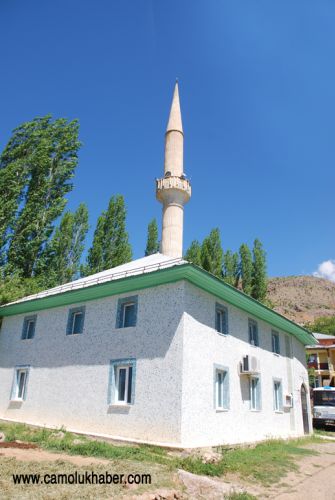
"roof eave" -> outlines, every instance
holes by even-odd
[[[265,321],[274,327],[293,335],[304,345],[309,345],[313,344],[314,339],[310,332],[252,298],[195,265],[187,263],[149,273],[127,277],[79,289],[39,298],[2,306],[0,308],[0,316],[9,316],[83,302],[143,289],[179,281],[184,279],[207,292],[261,320]]]

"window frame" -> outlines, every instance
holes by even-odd
[[[83,334],[84,330],[85,316],[85,306],[79,306],[81,307],[77,307],[69,309],[68,316],[67,326],[66,331],[66,335],[69,336],[74,336]],[[76,332],[74,332],[75,323],[75,319],[78,315],[82,315],[81,322],[81,326],[80,331]]]
[[[283,396],[282,379],[277,378],[273,378],[273,407],[275,412],[278,413],[282,413],[283,411]],[[275,388],[278,387],[278,389]]]
[[[279,355],[280,355],[280,336],[278,331],[274,330],[272,330],[271,333],[272,351],[274,354]]]
[[[259,347],[260,345],[259,340],[259,336],[258,323],[254,319],[248,318],[248,332],[249,344],[255,347]],[[251,335],[251,328],[255,328],[256,329],[252,331],[256,333],[255,338],[256,339],[251,338],[255,335]]]
[[[127,358],[125,359],[118,359],[110,361],[110,373],[109,377],[108,398],[108,404],[114,406],[125,406],[125,407],[134,405],[135,401],[135,393],[136,371],[136,358]],[[125,395],[123,400],[119,400],[119,382],[120,372],[122,369],[126,369],[125,386]],[[129,394],[129,379],[130,367],[131,369],[131,374],[130,397]]]
[[[26,400],[29,375],[30,365],[22,365],[14,367],[14,374],[12,386],[10,396],[10,401],[22,402]],[[19,397],[20,385],[20,376],[23,372],[25,376],[21,397]]]
[[[230,398],[229,375],[229,368],[221,365],[214,364],[214,385],[213,389],[214,399],[214,409],[218,412],[222,412],[230,410]],[[219,401],[220,390],[219,383],[219,374],[223,374],[223,377],[221,385],[221,392],[222,390],[221,396],[222,402],[220,406]]]
[[[115,328],[118,329],[129,328],[133,328],[137,326],[138,304],[138,295],[134,296],[131,296],[118,299],[117,308],[116,321]],[[134,309],[134,324],[125,325],[126,313],[126,308],[133,305]]]
[[[132,364],[126,365],[120,365],[115,368],[115,404],[120,405],[126,405],[130,404],[131,400],[131,384],[129,388],[129,382],[130,370],[132,374]],[[124,393],[124,397],[122,400],[119,396],[120,382],[120,374],[121,370],[125,370]],[[128,393],[130,388],[130,394]]]
[[[127,302],[122,305],[122,323],[121,321],[122,326],[120,327],[125,328],[127,328],[132,327],[136,325],[136,319],[135,321],[135,325],[126,325],[126,318],[127,310],[131,309],[129,308],[134,308],[134,315],[136,312],[136,307],[135,302]]]
[[[249,381],[249,386],[250,406],[250,410],[255,412],[260,411],[261,411],[262,407],[261,400],[261,380],[259,376],[250,376]],[[253,383],[254,381],[258,382],[254,385]],[[254,396],[253,398],[253,394],[254,392]]]
[[[32,340],[35,336],[35,332],[37,319],[37,315],[32,315],[24,317],[21,335],[21,340]],[[29,329],[29,325],[30,325],[33,324],[32,335],[28,337]]]
[[[220,334],[225,336],[229,334],[229,327],[228,308],[220,303],[216,303],[215,306],[215,330]],[[219,315],[220,313],[221,317],[220,325],[218,325],[218,313]],[[223,315],[225,319],[223,321]],[[221,332],[221,328],[222,326],[222,330]]]

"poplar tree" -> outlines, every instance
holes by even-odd
[[[193,240],[185,255],[185,260],[186,260],[198,266],[202,267],[201,249],[201,245],[200,244],[197,240]]]
[[[88,211],[85,204],[81,204],[75,213],[66,212],[63,217],[58,228],[56,228],[54,235],[47,249],[47,256],[45,260],[46,265],[41,270],[43,276],[44,274],[47,286],[54,286],[63,284],[69,282],[78,277],[81,257],[84,249],[84,243],[88,228]]]
[[[16,199],[14,194],[9,216],[13,219],[13,213],[18,206],[17,199],[22,206],[19,210],[14,221],[10,221],[12,235],[11,236],[7,255],[9,272],[17,272],[23,277],[32,277],[54,228],[54,222],[62,213],[66,204],[65,195],[72,190],[71,179],[78,161],[78,151],[80,144],[78,137],[78,120],[69,122],[65,119],[50,120],[52,116],[48,115],[23,124],[16,129],[10,143],[10,151],[12,159],[11,166],[15,171],[15,166],[20,165],[21,169],[18,178],[23,180],[24,190],[17,186],[14,190],[18,195]]]
[[[87,275],[96,273],[102,271],[104,268],[104,254],[103,249],[105,233],[105,223],[106,213],[104,210],[100,216],[99,216],[93,238],[93,242],[88,252],[87,263],[82,269],[82,274],[87,276]]]
[[[251,295],[252,293],[253,268],[252,255],[250,250],[247,244],[242,244],[239,249],[240,259],[240,274],[242,281],[242,289],[246,294]]]
[[[252,291],[252,297],[253,297],[261,302],[264,302],[266,298],[267,288],[266,262],[266,255],[261,242],[257,239],[255,239],[253,249],[253,268]]]
[[[96,273],[107,269],[112,268],[130,261],[132,257],[132,251],[128,239],[128,234],[126,230],[126,210],[123,195],[119,195],[111,197],[107,211],[104,211],[98,219],[97,225],[94,234],[93,242],[88,254],[87,264],[83,269],[83,274],[87,275]]]
[[[118,195],[111,198],[106,214],[105,226],[104,255],[104,268],[107,269],[115,267],[130,261],[132,258],[132,251],[128,239],[128,234],[126,230],[126,209],[123,195]]]
[[[147,242],[145,252],[145,256],[148,256],[156,253],[159,252],[158,232],[158,228],[156,219],[154,217],[148,225],[147,240]]]
[[[231,250],[227,250],[224,254],[223,259],[223,265],[222,276],[225,282],[237,288],[239,281],[239,257],[237,253],[232,253]]]
[[[26,183],[29,170],[25,160],[25,152],[22,135],[20,129],[15,129],[13,137],[9,141],[0,157],[0,266],[4,266],[7,247],[7,244],[10,238],[10,231],[13,226],[16,214],[19,206],[22,201],[24,187]]]
[[[222,278],[223,254],[222,246],[221,245],[220,232],[217,227],[210,232],[209,236],[204,239],[201,250],[201,260],[203,269],[211,273],[220,278]]]

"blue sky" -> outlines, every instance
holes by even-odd
[[[155,199],[154,180],[163,173],[164,136],[175,77],[179,77],[185,139],[185,170],[192,180],[193,196],[185,211],[184,248],[194,239],[202,240],[214,226],[220,228],[224,248],[237,249],[242,242],[251,244],[255,237],[261,238],[268,255],[268,271],[271,276],[313,273],[321,262],[335,260],[334,202],[335,168],[335,4],[333,0],[282,0],[278,2],[241,0],[146,0],[59,0],[53,3],[42,0],[0,0],[0,51],[1,57],[0,100],[0,148],[4,147],[14,126],[50,112],[54,117],[79,118],[82,147],[73,192],[69,195],[68,208],[73,210],[84,200],[89,207],[91,228],[87,243],[91,240],[97,217],[105,209],[112,194],[123,193],[128,209],[127,224],[135,258],[143,256],[147,224],[153,216],[161,223],[161,206]]]

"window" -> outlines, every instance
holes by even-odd
[[[257,377],[251,377],[250,380],[250,409],[253,410],[260,410],[261,408],[261,392],[260,379]]]
[[[25,366],[26,367],[21,367],[15,368],[14,378],[11,396],[11,400],[22,401],[26,399],[27,386],[29,367]]]
[[[249,334],[249,342],[250,344],[255,346],[259,346],[258,331],[258,327],[257,322],[251,319],[250,318],[248,322]]]
[[[129,405],[134,404],[135,394],[136,361],[133,357],[129,359],[111,360],[110,384],[109,391],[109,404],[122,405]]]
[[[280,342],[279,333],[274,331],[272,331],[272,351],[273,353],[280,354]]]
[[[31,339],[34,337],[35,331],[36,319],[36,315],[32,316],[26,317],[24,319],[22,332],[21,339],[25,340],[27,339]]]
[[[116,324],[116,328],[123,328],[132,327],[136,326],[137,320],[138,296],[133,296],[135,297],[130,297],[119,299],[118,304]]]
[[[215,368],[215,408],[218,410],[225,410],[229,409],[229,384],[228,371],[227,369]]]
[[[67,331],[66,330],[67,335],[72,335],[84,333],[83,332],[85,313],[85,307],[83,306],[84,307],[73,308],[75,309],[70,309],[68,318]]]
[[[274,408],[274,410],[279,412],[283,410],[283,404],[282,389],[282,385],[280,380],[274,380],[273,385]]]
[[[120,404],[121,403],[125,403],[130,404],[131,400],[132,373],[132,366],[119,366],[116,370],[116,377],[115,402]]]
[[[216,304],[215,313],[215,318],[216,330],[220,333],[224,334],[228,334],[228,312],[227,308],[219,304]]]

